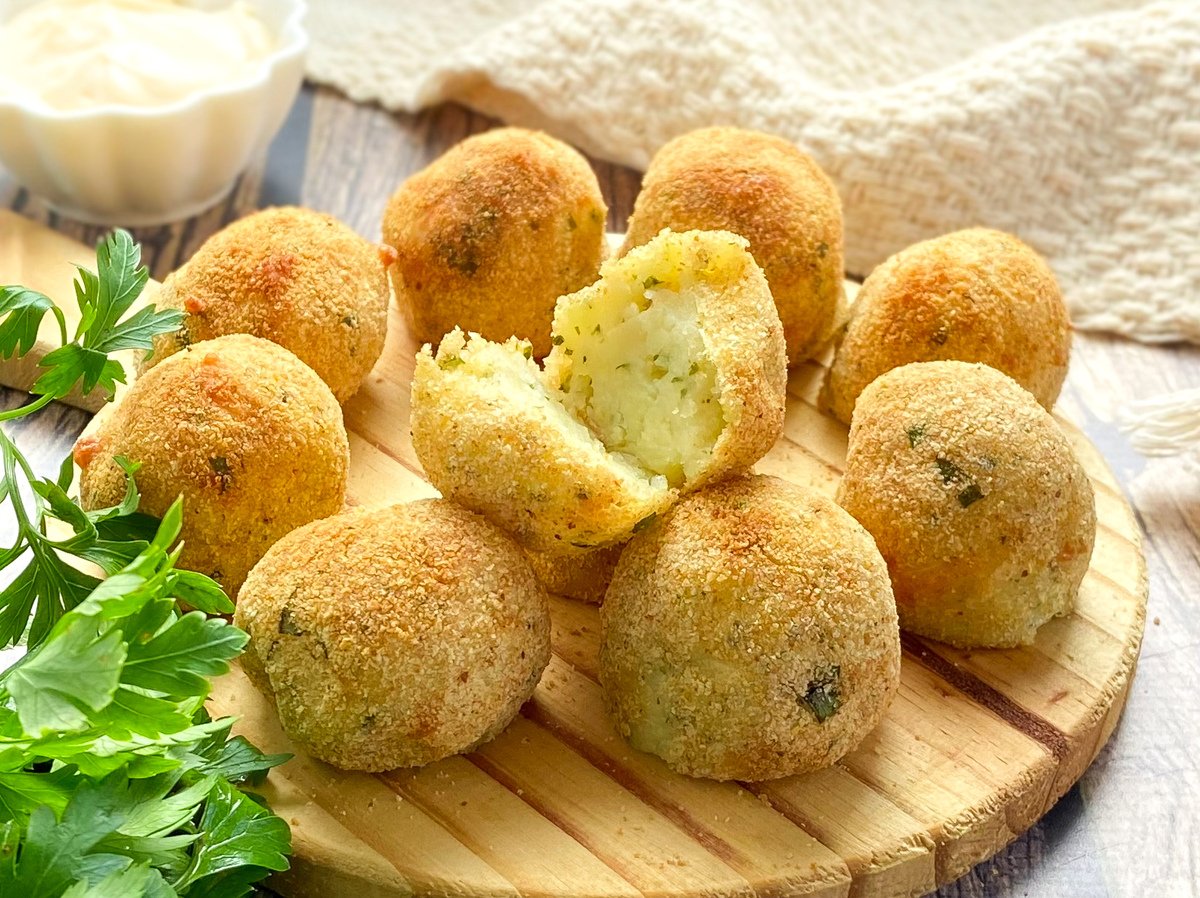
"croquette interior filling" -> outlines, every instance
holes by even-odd
[[[672,486],[679,486],[705,467],[725,424],[716,383],[716,367],[710,359],[699,324],[695,290],[711,288],[693,281],[696,273],[681,260],[666,257],[650,265],[629,266],[603,279],[600,289],[563,309],[556,317],[558,351],[570,359],[570,373],[561,382],[564,405],[591,428],[611,452],[625,455],[647,470],[665,476]]]
[[[603,453],[605,448],[591,431],[563,405],[558,394],[552,393],[547,387],[527,347],[523,352],[516,343],[498,344],[474,338],[468,343],[459,331],[446,336],[437,357],[437,364],[444,370],[460,369],[465,373],[490,379],[507,395],[524,397],[527,402],[541,408],[546,416],[559,427],[566,442],[579,444],[581,450],[588,445]],[[614,454],[610,459],[632,484],[641,483],[650,491],[665,489],[666,484],[662,476],[653,474],[629,459]]]

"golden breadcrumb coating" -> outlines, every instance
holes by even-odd
[[[142,464],[135,477],[141,496],[140,510],[160,517],[178,496],[184,497],[181,567],[209,574],[235,596],[247,572],[276,540],[302,524],[343,510],[349,460],[348,442],[339,406],[327,385],[294,355],[270,341],[247,335],[233,335],[191,345],[143,374],[100,421],[94,432],[79,439],[75,449],[83,507],[90,510],[117,504],[125,494],[125,476],[113,460],[118,455]]]
[[[253,682],[274,697],[284,731],[301,749],[340,768],[373,771],[422,765],[470,749],[502,732],[532,693],[550,657],[550,621],[547,597],[518,546],[481,517],[445,500],[423,500],[374,511],[354,512],[311,523],[282,538],[249,574],[238,604],[234,622],[251,635],[242,663]]]
[[[783,332],[767,283],[742,237],[723,231],[662,232],[651,241],[604,265],[599,282],[560,300],[554,316],[554,348],[544,364],[547,377],[567,407],[601,438],[610,451],[630,454],[652,472],[665,475],[673,487],[692,489],[748,468],[769,451],[783,430],[787,369]]]
[[[900,650],[895,606],[884,563],[869,534],[831,500],[774,477],[747,476],[726,481],[681,499],[669,514],[632,539],[621,556],[601,610],[600,677],[606,703],[619,728],[634,747],[661,756],[675,772],[718,779],[764,780],[828,767],[855,747],[879,722],[899,684]]]
[[[1032,643],[1039,627],[1053,616],[1069,613],[1090,559],[1097,527],[1092,485],[1056,423],[1035,398],[1009,377],[985,365],[946,361],[909,364],[884,374],[865,389],[854,411],[845,472],[836,500],[871,532],[889,566],[902,628],[962,647],[1005,647]]]
[[[153,354],[142,363],[143,370],[192,343],[241,332],[272,340],[290,350],[320,375],[341,403],[350,398],[380,356],[385,340],[389,291],[382,251],[330,215],[295,207],[279,207],[257,212],[234,222],[208,239],[188,262],[165,280],[155,300],[157,307],[183,310],[187,315],[179,331],[156,338]]]
[[[892,256],[873,271],[862,286],[821,393],[821,405],[845,423],[850,422],[856,400],[867,385],[884,372],[915,361],[954,360],[984,363],[1007,374],[1028,390],[1047,410],[1053,407],[1066,375],[1072,335],[1067,312],[1054,275],[1040,255],[1013,235],[975,227],[918,243]]]
[[[550,326],[556,298],[594,281],[605,250],[606,209],[597,180],[586,160],[574,149],[544,133],[516,128],[501,128],[467,138],[403,184],[388,203],[383,222],[383,240],[397,251],[389,270],[396,296],[416,341],[436,343],[456,326],[498,342],[514,336],[530,341],[538,358],[550,350]]]
[[[602,602],[616,565],[620,557],[624,543],[592,550],[581,549],[564,552],[544,552],[525,550],[536,575],[548,592],[591,604],[598,604]]]
[[[690,132],[667,143],[656,153],[644,177],[621,254],[652,239],[663,227],[675,230],[727,230],[748,239],[753,256],[764,271],[783,326],[789,363],[807,360],[828,340],[844,309],[843,230],[841,203],[834,184],[812,158],[784,139],[759,132],[728,127],[713,127]]]
[[[786,369],[781,328],[765,282],[741,238],[722,232],[663,233],[650,244],[604,266],[600,282],[561,300],[555,318],[554,350],[541,372],[528,345],[514,340],[502,345],[454,330],[443,339],[435,357],[427,345],[418,356],[412,385],[411,420],[413,446],[432,484],[446,496],[488,516],[529,548],[560,553],[621,543],[674,500],[676,493],[749,467],[769,450],[783,427]]]

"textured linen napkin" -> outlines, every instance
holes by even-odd
[[[862,276],[891,253],[921,239],[977,223],[1015,232],[1045,255],[1061,281],[1076,327],[1113,331],[1145,341],[1200,340],[1200,3],[1190,0],[1143,5],[1113,0],[894,0],[873,5],[854,0],[464,0],[399,4],[374,0],[311,0],[310,77],[393,109],[413,110],[444,100],[458,100],[509,122],[543,128],[601,157],[643,168],[659,145],[678,134],[709,124],[734,124],[779,133],[811,153],[838,184],[845,208],[847,268]]]

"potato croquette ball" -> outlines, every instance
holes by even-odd
[[[412,388],[412,443],[430,481],[446,496],[486,515],[530,549],[561,552],[618,544],[670,505],[677,493],[749,467],[768,451],[782,430],[787,372],[781,328],[764,277],[740,238],[723,232],[663,233],[651,243],[605,265],[599,282],[560,300],[555,316],[554,350],[540,371],[528,345],[512,340],[502,346],[455,330],[443,340],[435,356],[427,346],[418,356]]]
[[[547,598],[520,549],[504,534],[477,515],[445,500],[425,500],[374,511],[348,513],[309,524],[282,538],[250,573],[239,599],[234,622],[251,636],[242,664],[255,684],[274,697],[283,729],[300,749],[343,769],[374,771],[423,765],[473,748],[503,731],[533,691],[550,657],[550,621]]]
[[[654,156],[642,182],[621,254],[648,241],[664,228],[676,230],[727,230],[745,237],[756,260],[763,269],[782,321],[789,363],[810,358],[830,336],[844,307],[842,207],[835,186],[812,158],[781,137],[724,126],[693,131],[669,142]]]
[[[887,259],[864,281],[822,391],[821,404],[842,421],[849,424],[856,400],[869,383],[885,372],[911,362],[954,360],[984,363],[1007,374],[1028,390],[1048,410],[1054,405],[1066,375],[1071,341],[1071,327],[1061,294],[1048,264],[1032,249],[1011,234],[975,227],[916,244]]]
[[[632,539],[621,556],[601,610],[600,678],[607,706],[621,732],[636,749],[659,755],[676,772],[715,779],[764,780],[828,767],[851,750],[879,723],[899,683],[900,649],[896,613],[886,567],[869,534],[830,500],[774,477],[746,475],[686,496],[663,518]]]
[[[209,574],[235,596],[248,571],[277,539],[309,521],[340,512],[344,504],[349,460],[348,441],[339,405],[327,385],[292,353],[267,340],[247,335],[232,335],[194,344],[164,360],[138,378],[92,433],[77,441],[74,458],[81,469],[82,507],[91,510],[117,504],[126,493],[125,476],[114,460],[117,455],[141,464],[135,479],[141,494],[140,510],[161,517],[178,496],[184,497],[181,567]]]
[[[165,280],[155,300],[156,307],[180,309],[187,314],[178,332],[157,337],[152,355],[142,363],[146,368],[192,343],[243,332],[271,340],[292,351],[323,378],[340,403],[352,397],[383,351],[389,296],[385,265],[378,248],[329,215],[294,207],[267,209],[238,220],[208,239],[187,263]]]
[[[525,550],[538,579],[549,593],[591,604],[601,604],[624,544],[595,549],[580,549],[567,552],[542,552]]]
[[[383,222],[384,241],[396,250],[396,259],[389,269],[393,287],[414,339],[435,344],[456,326],[498,342],[513,336],[529,341],[539,359],[550,350],[550,327],[556,298],[593,282],[605,251],[606,208],[595,176],[586,160],[569,146],[545,134],[517,128],[502,128],[467,138],[402,185],[389,202]]]
[[[882,375],[862,393],[853,415],[845,473],[836,500],[871,532],[889,566],[902,628],[961,647],[1009,647],[1033,642],[1037,629],[1052,617],[1069,612],[1090,559],[1097,527],[1092,486],[1058,426],[1033,396],[1008,377],[986,365],[946,361],[905,365]]]

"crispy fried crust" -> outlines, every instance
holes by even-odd
[[[113,460],[118,454],[143,465],[136,475],[143,511],[160,517],[178,495],[184,497],[181,566],[210,574],[234,595],[251,567],[277,539],[302,524],[343,510],[349,460],[348,441],[338,404],[326,384],[293,354],[269,341],[247,335],[232,335],[196,344],[169,357],[139,378],[93,434],[76,445],[76,460],[81,464],[81,497],[84,508],[95,509],[118,503],[125,493],[125,477]]]
[[[975,227],[919,243],[892,256],[873,271],[862,286],[821,394],[821,405],[845,423],[850,422],[856,400],[869,383],[888,370],[912,362],[946,360],[981,362],[1002,371],[1029,390],[1045,408],[1052,409],[1067,373],[1072,331],[1062,296],[1050,268],[1036,252],[1013,235]]]
[[[1031,643],[1043,622],[1070,610],[1092,553],[1096,524],[1092,485],[1055,422],[1030,394],[1008,377],[985,365],[948,361],[911,364],[892,370],[872,383],[859,398],[850,432],[846,469],[837,500],[872,533],[890,569],[902,628],[959,646],[1011,646]]]
[[[663,478],[653,478],[628,462],[609,455],[598,440],[549,395],[527,344],[512,340],[500,346],[473,335],[468,339],[457,328],[443,339],[435,357],[427,345],[418,353],[413,379],[410,423],[414,448],[431,483],[445,496],[487,516],[527,547],[542,550],[586,549],[623,541],[641,521],[667,509],[674,495]]]
[[[606,248],[604,233],[607,213],[596,178],[586,160],[569,146],[543,133],[505,127],[468,138],[403,183],[388,204],[383,222],[383,238],[398,254],[389,270],[395,292],[415,340],[435,344],[456,326],[500,342],[513,335],[530,341],[538,358],[550,350],[550,324],[556,299],[593,281]]]
[[[269,339],[289,349],[321,376],[341,403],[352,397],[381,354],[386,333],[389,290],[380,249],[331,216],[294,206],[263,210],[235,222],[208,239],[184,266],[164,280],[155,305],[182,310],[187,315],[179,331],[156,338],[153,356],[142,363],[143,370],[192,343],[234,333],[246,333]]]
[[[550,656],[550,621],[546,595],[521,551],[510,539],[479,516],[444,500],[426,500],[369,512],[355,512],[312,523],[281,539],[252,571],[243,588],[234,621],[252,637],[242,662],[253,681],[274,697],[285,732],[302,749],[340,768],[375,771],[421,765],[470,749],[500,733],[532,693]]]
[[[643,179],[621,254],[652,239],[663,227],[675,230],[727,230],[746,238],[756,262],[763,268],[782,322],[790,363],[810,358],[830,336],[844,304],[842,210],[835,186],[812,158],[780,137],[725,126],[694,131],[665,144],[655,155]]]
[[[746,471],[769,451],[782,433],[786,408],[787,362],[784,330],[778,318],[766,279],[751,255],[747,254],[739,277],[717,291],[700,293],[700,328],[706,339],[706,348],[716,368],[719,394],[726,425],[713,449],[710,467],[688,483],[692,490],[735,473]],[[723,236],[711,232],[700,239],[701,246]]]
[[[614,570],[621,554],[624,544],[589,550],[571,550],[567,552],[543,552],[525,550],[536,575],[548,592],[591,604],[600,604],[603,600]]]
[[[749,476],[726,481],[681,499],[668,515],[631,540],[619,562],[601,610],[602,632],[600,675],[606,703],[619,728],[634,747],[660,755],[676,772],[719,779],[769,779],[827,767],[856,746],[881,718],[898,685],[900,653],[896,614],[885,565],[867,532],[828,499],[772,477]]]
[[[622,257],[605,262],[599,282],[561,299],[555,314],[555,333],[564,333],[566,320],[575,306],[592,302],[613,284],[631,280],[640,286],[652,272],[661,288],[686,290],[696,298],[697,319],[707,360],[715,368],[717,396],[725,422],[704,468],[681,485],[686,491],[746,470],[770,450],[782,432],[786,405],[787,362],[783,329],[761,268],[747,250],[747,240],[726,231],[691,231],[683,233],[663,232],[645,245],[636,247]],[[569,356],[570,340],[557,344],[546,360],[546,374],[553,387],[562,388],[571,378],[575,356]]]

